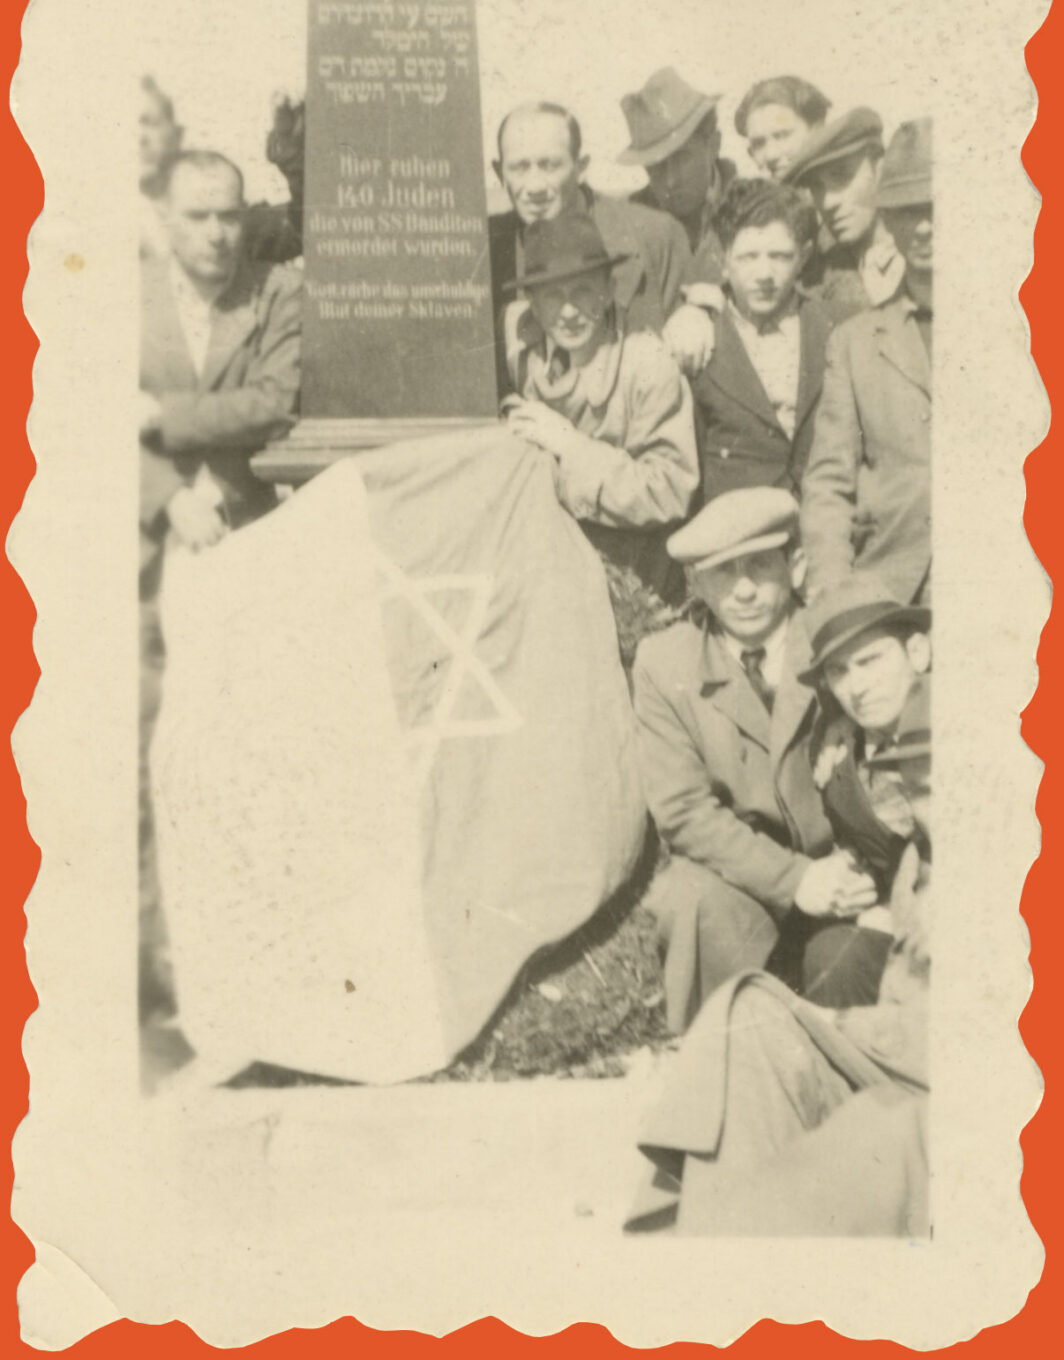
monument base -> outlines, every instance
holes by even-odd
[[[432,417],[371,419],[311,418],[300,421],[287,436],[270,444],[250,461],[252,469],[259,478],[267,482],[298,485],[308,480],[339,459],[390,444],[456,433],[464,429],[473,430],[499,424],[498,416],[484,417]]]

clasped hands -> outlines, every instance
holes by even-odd
[[[831,916],[849,918],[877,904],[878,896],[874,881],[868,873],[861,869],[854,857],[848,851],[834,850],[827,856],[811,861],[800,880],[795,896],[795,905],[806,915],[817,917]]]

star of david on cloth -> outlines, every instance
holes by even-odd
[[[443,574],[414,580],[388,557],[377,549],[375,561],[381,583],[380,602],[397,599],[405,602],[446,649],[451,661],[428,720],[405,728],[404,738],[411,760],[411,775],[418,791],[424,786],[443,741],[490,736],[516,730],[524,721],[475,650],[484,626],[491,597],[492,581],[488,574]],[[431,595],[465,593],[469,598],[469,607],[460,629],[456,629],[431,602]],[[455,716],[459,701],[469,685],[473,685],[490,710],[485,716],[470,719]]]

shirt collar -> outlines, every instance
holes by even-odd
[[[707,644],[710,636],[715,637],[725,651],[741,664],[741,653],[752,649],[742,642],[733,638],[717,625],[709,611],[704,629],[702,656],[702,677],[704,682],[719,684],[731,679],[730,675],[715,666]],[[794,617],[793,607],[770,636],[758,645],[765,648],[765,664],[771,670],[776,660],[781,660],[787,645],[791,623]]]
[[[738,330],[743,334],[757,337],[778,332],[786,334],[792,331],[797,324],[797,317],[799,302],[798,295],[793,294],[785,311],[772,321],[762,326],[744,316],[735,304],[734,298],[729,295],[728,304],[731,317]]]

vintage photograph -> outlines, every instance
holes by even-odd
[[[24,1045],[36,1100],[17,1154],[24,1230],[48,1252],[23,1292],[27,1334],[58,1345],[60,1281],[86,1317],[182,1318],[219,1346],[353,1312],[373,1327],[456,1327],[489,1312],[531,1332],[597,1319],[637,1344],[730,1338],[764,1314],[930,1345],[1023,1300],[1041,1256],[1019,1197],[1019,1130],[1037,1102],[1038,1078],[1015,1028],[1030,982],[1018,892],[1037,849],[1036,764],[1018,734],[1048,592],[1022,532],[1023,463],[1045,414],[1017,298],[1036,207],[1017,155],[1034,110],[1019,27],[967,26],[940,0],[857,14],[838,0],[812,7],[619,0],[271,0],[138,6],[120,35],[38,0],[19,112],[50,187],[31,245],[27,314],[41,339],[31,436],[40,468],[23,517],[23,573],[38,609],[42,680],[18,753],[43,869],[28,915],[30,975],[43,1001]],[[42,735],[74,722],[92,704],[76,753],[77,811],[50,794]],[[84,129],[49,131],[40,69],[83,70]],[[45,1134],[82,1128],[82,1147],[49,1183]],[[105,138],[123,151],[97,184],[77,147]],[[972,101],[993,86],[1002,111],[985,126]],[[75,1054],[96,1087],[54,1075]],[[92,1148],[129,1187],[88,1173]]]
[[[146,1089],[569,1078],[623,1081],[635,1061],[653,1067],[661,1089],[644,1114],[645,1185],[634,1187],[627,1230],[728,1234],[929,1234],[926,1029],[931,893],[933,126],[915,85],[883,115],[866,72],[855,104],[840,70],[745,67],[699,61],[678,31],[672,61],[614,85],[628,145],[588,144],[579,94],[559,103],[555,76],[484,124],[477,3],[291,2],[305,23],[306,84],[258,92],[259,144],[238,150],[217,90],[198,89],[184,51],[155,43],[140,84],[140,384],[141,665],[140,1016]],[[637,187],[600,190],[591,168],[608,157]],[[211,96],[213,137],[195,103]],[[267,198],[247,186],[271,167]]]

